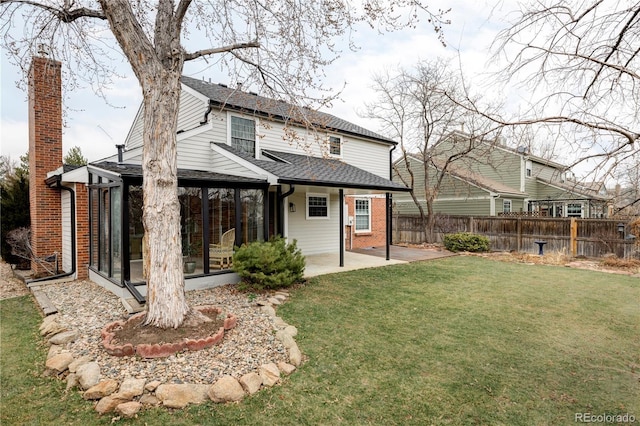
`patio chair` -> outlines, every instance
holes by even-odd
[[[232,264],[232,259],[235,240],[235,227],[223,233],[219,244],[210,244],[209,249],[209,268],[221,269],[230,268]]]

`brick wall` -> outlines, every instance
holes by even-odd
[[[61,86],[61,63],[47,58],[34,57],[29,73],[29,158],[31,221],[31,244],[36,257],[45,257],[56,252],[60,254],[62,250],[61,201],[59,189],[49,187],[44,183],[48,173],[62,166],[62,109]],[[32,268],[37,275],[44,270],[32,262]]]
[[[369,197],[370,204],[371,224],[371,232],[355,232],[355,226],[345,226],[346,250],[370,247],[382,247],[386,245],[386,210],[385,212],[386,201],[384,196],[380,197]],[[354,217],[355,223],[355,199],[359,197],[351,196],[347,196],[345,199],[349,216]]]
[[[80,183],[75,183],[76,207],[76,250],[77,256],[76,260],[77,276],[78,279],[88,279],[89,253],[89,228],[88,187]]]

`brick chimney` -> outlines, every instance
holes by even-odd
[[[62,167],[62,108],[61,85],[61,63],[44,57],[34,57],[29,72],[29,158],[31,234],[31,243],[35,256],[41,258],[57,253],[60,257],[62,250],[62,219],[60,191],[45,184],[47,173]],[[37,274],[44,270],[32,261],[32,270]]]

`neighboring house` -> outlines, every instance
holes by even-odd
[[[479,141],[469,153],[447,165],[444,178],[434,201],[434,212],[442,214],[480,216],[490,216],[516,214],[539,216],[596,218],[607,217],[608,199],[602,192],[603,185],[584,185],[576,182],[571,171],[564,165],[530,154],[526,148],[513,149],[494,142]],[[458,144],[468,148],[470,135],[457,131],[451,133],[438,144],[429,171],[430,182],[435,182],[436,175],[444,169],[444,159],[456,152]],[[408,154],[409,165],[416,178],[415,193],[420,201],[425,199],[424,187],[420,183],[424,181],[423,157],[419,154]],[[394,195],[394,212],[401,214],[418,214],[418,208],[408,194]],[[407,166],[403,157],[394,162],[394,168],[401,176],[408,177]],[[401,181],[400,176],[396,176],[393,181]]]
[[[296,242],[304,254],[343,253],[350,230],[346,223],[345,196],[357,196],[359,200],[374,200],[379,193],[388,204],[390,192],[407,191],[406,187],[390,180],[390,154],[394,141],[329,114],[306,110],[300,111],[288,104],[193,78],[183,77],[177,135],[179,196],[187,288],[197,288],[232,282],[230,255],[233,247],[279,235]],[[61,165],[61,135],[56,136],[60,154],[51,155],[51,145],[38,151],[36,139],[51,140],[36,134],[48,131],[35,126],[32,164],[45,171],[46,177],[34,174],[34,179],[46,180],[47,186],[39,189],[41,197],[54,200],[45,210],[58,213],[52,226],[74,228],[60,233],[47,251],[62,251],[66,270],[83,277],[88,269],[91,279],[124,296],[124,287],[144,293],[142,263],[144,233],[142,223],[142,113],[140,109],[123,145],[118,145],[118,154],[68,172]],[[36,57],[32,66],[34,76],[42,68],[59,72],[59,63]],[[59,89],[46,87],[51,78],[36,77],[29,83],[43,92],[58,90],[56,102],[60,102]],[[388,223],[387,210],[369,209],[369,221]],[[44,102],[45,96],[36,96],[33,102]],[[34,239],[45,239],[41,232],[36,232]],[[355,216],[358,223],[363,220],[360,212]],[[187,261],[192,261],[193,269],[186,268]],[[35,106],[33,110],[48,109]]]

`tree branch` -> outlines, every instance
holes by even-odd
[[[184,60],[187,61],[196,59],[201,57],[220,53],[231,52],[235,50],[250,48],[259,48],[261,44],[257,41],[253,41],[244,43],[237,43],[225,46],[214,48],[201,50],[191,53],[185,53]]]
[[[70,23],[80,18],[86,17],[89,18],[94,18],[106,20],[106,17],[102,11],[83,7],[75,9],[65,7],[61,8],[57,8],[34,1],[26,0],[0,0],[0,4],[16,3],[29,5],[38,8],[45,10],[49,12],[62,22],[66,23]]]

